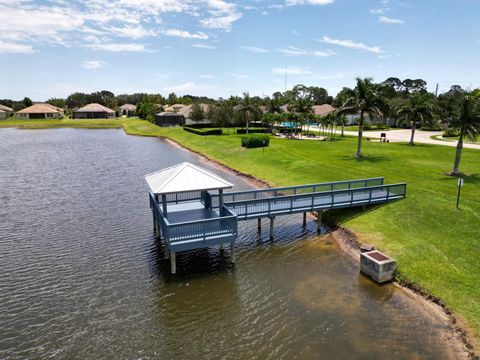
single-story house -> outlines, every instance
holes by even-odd
[[[155,124],[158,126],[181,126],[185,125],[185,117],[182,115],[175,112],[162,112],[155,115]]]
[[[187,105],[189,106],[185,106],[177,112],[177,114],[182,115],[183,115],[185,120],[184,124],[188,126],[198,124],[211,124],[211,121],[205,118],[201,121],[195,121],[190,118],[192,110],[192,105]],[[209,108],[208,104],[200,104],[200,105],[204,112],[206,118],[206,116]]]
[[[325,116],[335,111],[335,109],[332,105],[328,104],[324,104],[320,105],[314,105],[312,108],[314,114],[318,116]]]
[[[186,107],[186,105],[180,104],[175,104],[168,106],[164,108],[164,111],[167,112],[178,112],[185,107]]]
[[[96,103],[91,103],[73,112],[73,119],[98,119],[115,118],[115,111],[112,110],[100,104]]]
[[[52,105],[44,103],[38,103],[31,106],[16,112],[15,116],[20,119],[58,119],[63,118],[64,114],[63,109],[61,109]]]
[[[9,113],[13,113],[14,112],[13,109],[7,106],[0,104],[0,110],[2,110],[6,112],[7,113],[7,117]]]
[[[119,111],[121,116],[125,116],[129,117],[137,115],[136,114],[136,106],[132,104],[125,104],[119,107],[120,111]]]
[[[8,116],[7,111],[0,109],[0,120],[3,120],[7,118]]]

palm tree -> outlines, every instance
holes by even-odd
[[[260,112],[259,108],[254,104],[248,92],[244,92],[243,94],[243,98],[240,103],[237,107],[237,111],[242,117],[245,120],[246,124],[246,134],[248,134],[249,124],[250,120],[254,117],[258,117],[258,116]]]
[[[381,95],[378,85],[374,84],[372,78],[366,78],[362,79],[358,77],[356,80],[357,83],[355,89],[344,89],[345,101],[339,111],[340,114],[360,114],[357,148],[355,156],[360,158],[361,154],[361,151],[365,114],[372,118],[381,116],[382,112],[389,108],[388,100]]]
[[[296,99],[291,102],[289,106],[289,110],[293,112],[293,113],[297,115],[296,117],[297,121],[295,122],[299,122],[302,128],[306,121],[307,121],[306,117],[310,114],[311,114],[313,109],[313,105],[311,101],[308,97],[304,96],[297,96]]]
[[[456,152],[454,164],[451,174],[456,176],[459,175],[459,168],[463,147],[463,141],[465,137],[473,142],[480,134],[480,111],[479,98],[467,93],[462,99],[460,106],[455,116],[452,117],[450,124],[451,127],[459,131],[459,137],[456,148]]]
[[[414,146],[414,137],[417,123],[423,124],[434,117],[434,108],[431,97],[430,93],[414,93],[410,95],[408,103],[400,108],[399,113],[401,120],[411,123],[411,136],[409,144]]]

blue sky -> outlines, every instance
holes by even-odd
[[[35,100],[45,100],[51,97],[64,97],[75,91],[89,92],[106,89],[116,93],[151,92],[201,95],[223,97],[248,91],[253,95],[268,95],[285,89],[285,68],[288,88],[298,84],[323,86],[333,95],[344,86],[353,86],[355,76],[373,76],[377,82],[391,76],[402,78],[424,78],[432,91],[439,82],[440,91],[445,91],[453,83],[468,87],[480,87],[480,0],[247,0],[238,1],[216,0],[49,0],[0,0],[0,98],[21,98],[28,96]]]

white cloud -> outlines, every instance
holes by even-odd
[[[371,14],[378,15],[384,14],[386,10],[381,8],[377,8],[375,9],[371,9],[370,12]]]
[[[216,47],[211,45],[205,44],[194,44],[191,46],[196,48],[211,49],[216,49]]]
[[[380,16],[379,19],[380,22],[390,24],[405,24],[405,21],[400,19],[392,18],[385,16]]]
[[[292,34],[296,36],[300,36],[301,34],[295,30],[292,30]]]
[[[105,64],[103,61],[93,60],[89,60],[91,61],[86,61],[82,62],[82,67],[86,68],[84,69],[95,70],[100,68]]]
[[[213,79],[214,77],[213,75],[207,74],[206,74],[199,75],[200,78],[205,79]]]
[[[213,29],[221,29],[230,31],[233,23],[241,18],[243,15],[237,12],[233,12],[224,16],[216,16],[207,18],[200,20],[200,23],[203,27]]]
[[[0,54],[10,53],[11,54],[29,54],[34,52],[33,47],[29,45],[25,45],[12,43],[4,42],[0,40]]]
[[[249,46],[242,46],[241,49],[254,53],[259,53],[257,54],[264,53],[268,53],[271,51],[269,50],[264,48]]]
[[[288,46],[287,48],[283,49],[279,49],[278,51],[285,54],[289,56],[303,56],[324,57],[328,57],[336,54],[332,51],[331,50],[321,51],[311,51],[297,48],[292,46]]]
[[[161,89],[167,92],[174,92],[180,95],[188,95],[186,94],[195,95],[210,96],[214,96],[218,93],[218,89],[215,85],[201,84],[197,84],[189,81],[182,84],[178,85],[167,86]]]
[[[152,30],[147,29],[140,25],[133,26],[127,25],[123,27],[112,27],[108,28],[108,30],[118,36],[125,37],[133,39],[138,39],[149,36],[154,36],[155,32]]]
[[[275,74],[281,75],[285,75],[285,73],[292,75],[307,75],[312,74],[312,73],[309,68],[305,67],[302,67],[292,66],[287,68],[277,67],[271,70]]]
[[[229,76],[239,79],[249,79],[250,77],[249,75],[241,74],[231,73],[227,72],[226,74]]]
[[[334,3],[337,0],[286,0],[285,3],[285,5],[289,6],[298,5],[326,5]]]
[[[96,44],[84,45],[84,46],[93,50],[100,50],[114,52],[142,52],[147,51],[143,44],[133,43],[105,43],[103,44],[99,43],[101,44]]]
[[[351,40],[343,40],[332,38],[328,36],[325,36],[321,39],[315,39],[315,40],[326,43],[352,49],[363,50],[377,54],[381,54],[385,52],[379,47],[377,46],[368,46],[361,42],[355,42]]]
[[[174,37],[178,37],[188,39],[199,39],[204,40],[208,39],[208,35],[202,32],[193,33],[183,30],[174,29],[170,29],[164,32],[164,34],[168,36]]]

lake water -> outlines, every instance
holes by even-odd
[[[217,248],[177,255],[177,277],[169,276],[169,265],[155,241],[144,174],[184,161],[189,161],[207,167],[235,184],[235,189],[249,188],[240,179],[211,166],[195,155],[175,147],[160,139],[128,136],[121,130],[81,130],[77,129],[35,130],[1,129],[0,135],[0,358],[38,358],[195,359],[444,359],[452,356],[440,335],[445,328],[442,322],[424,313],[401,291],[390,285],[378,286],[358,273],[357,265],[339,251],[329,236],[318,237],[313,220],[303,229],[301,215],[276,218],[274,242],[268,242],[268,227],[265,221],[263,240],[258,242],[255,222],[240,222],[235,266],[229,265],[227,249],[224,257]]]

